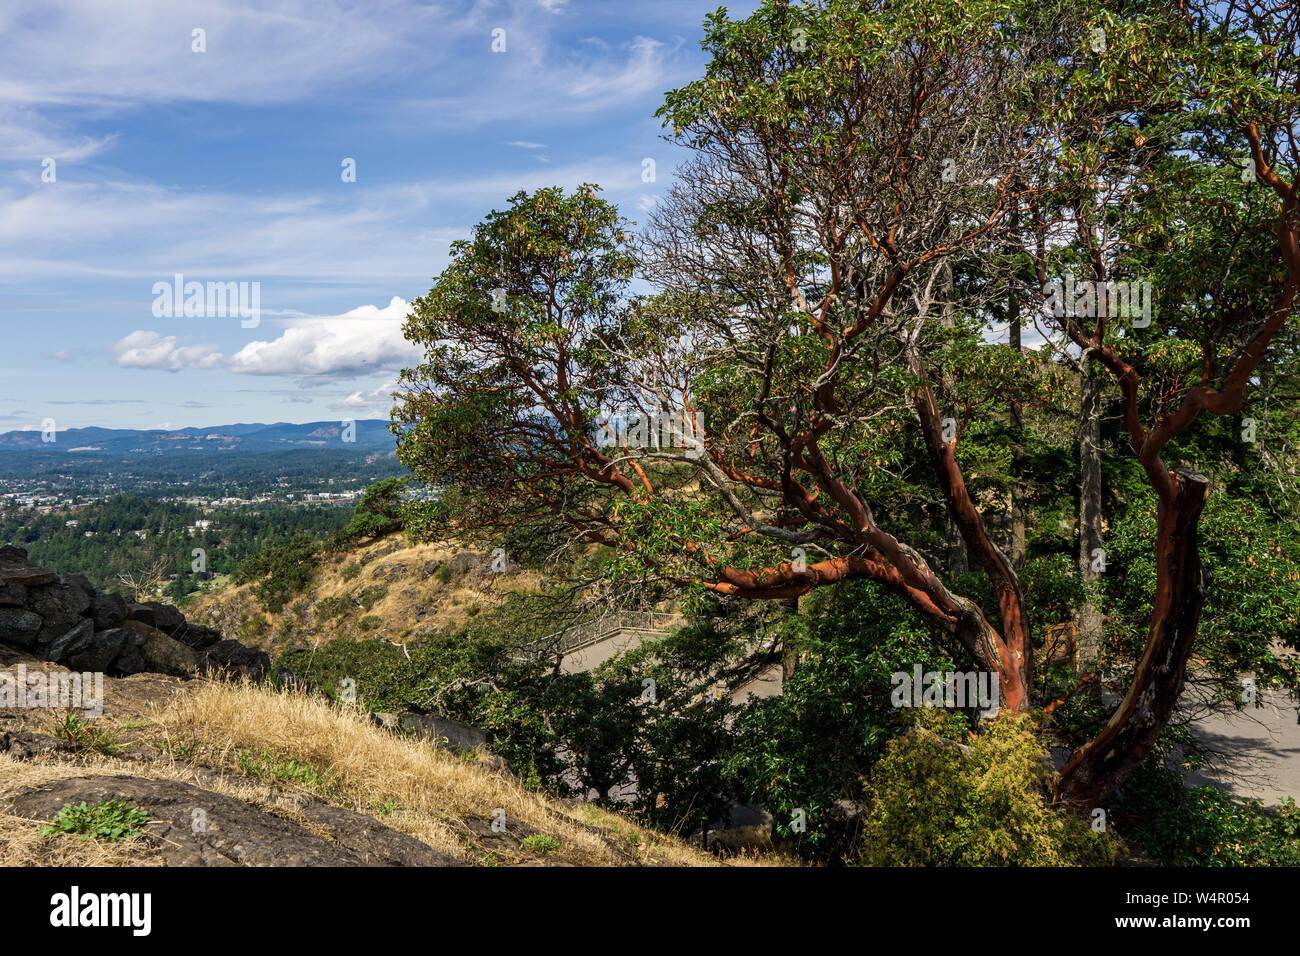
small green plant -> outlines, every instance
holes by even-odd
[[[340,572],[342,577],[345,581],[350,581],[357,577],[361,571],[361,564],[357,561],[352,561],[343,567]]]
[[[520,844],[523,849],[537,853],[546,853],[560,848],[560,843],[552,836],[542,833],[538,833],[524,838]]]
[[[237,633],[240,639],[248,643],[255,643],[266,636],[270,626],[266,617],[260,614],[246,616],[240,619],[237,628]]]
[[[351,599],[345,594],[340,594],[321,599],[316,606],[318,616],[322,620],[327,620],[341,616],[348,611],[352,604]]]
[[[110,732],[98,726],[92,721],[76,713],[70,713],[54,728],[54,736],[67,742],[78,752],[92,752],[107,756],[116,756],[119,752],[119,744]]]
[[[453,574],[450,564],[443,563],[437,569],[434,575],[441,584],[447,584],[450,580]]]
[[[365,612],[369,612],[377,602],[387,595],[389,588],[385,583],[380,585],[373,585],[362,590],[357,596],[357,601]]]
[[[131,807],[120,801],[105,801],[90,806],[84,800],[78,805],[66,804],[40,831],[42,837],[51,838],[63,833],[79,835],[82,840],[99,839],[114,842],[140,835],[149,821],[148,814],[139,808]]]
[[[368,615],[361,618],[358,622],[359,629],[365,632],[376,630],[382,623],[382,618],[376,615]]]
[[[241,750],[236,755],[236,765],[239,771],[248,776],[260,779],[271,779],[323,792],[330,788],[330,774],[322,772],[312,765],[303,763],[293,758],[278,755],[266,750],[259,753],[249,750]]]

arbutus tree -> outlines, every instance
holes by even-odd
[[[1270,294],[1266,315],[1252,315],[1237,301],[1211,347],[1199,385],[1159,376],[1160,395],[1148,396],[1114,324],[1051,317],[1081,359],[1102,364],[1118,381],[1134,451],[1162,502],[1154,537],[1160,564],[1148,641],[1127,696],[1099,737],[1075,753],[1057,781],[1062,799],[1095,806],[1148,752],[1176,703],[1207,580],[1197,562],[1196,527],[1209,482],[1165,465],[1160,451],[1204,411],[1233,412],[1270,342],[1292,314],[1296,235],[1294,186],[1277,170],[1298,165],[1285,153],[1293,46],[1273,56],[1274,72],[1252,70],[1247,51],[1267,57],[1274,40],[1249,19],[1227,23],[1235,48],[1205,31],[1221,14],[1170,9],[1123,17],[1104,4],[1015,10],[1001,2],[768,3],[744,22],[711,16],[705,44],[713,57],[702,79],[670,94],[661,115],[693,156],[656,212],[639,253],[655,294],[628,302],[619,298],[634,263],[629,227],[594,192],[521,194],[477,229],[408,320],[407,335],[429,349],[424,364],[407,372],[395,419],[401,459],[424,481],[465,490],[464,530],[504,529],[549,516],[614,552],[611,574],[637,573],[689,590],[747,599],[786,599],[856,577],[888,587],[979,666],[999,674],[1004,709],[1029,710],[1034,689],[1032,613],[1016,568],[998,544],[964,462],[962,436],[973,421],[1045,400],[1061,388],[1060,367],[982,338],[980,318],[1007,283],[964,284],[956,304],[951,267],[1027,254],[1045,286],[1059,264],[1078,262],[1103,282],[1125,257],[1098,245],[1097,195],[1189,197],[1189,186],[1156,159],[1209,147],[1206,130],[1245,139],[1256,171],[1278,197],[1276,237],[1285,274],[1243,274],[1248,303]],[[985,585],[980,594],[961,594],[912,542],[895,506],[902,460],[917,446],[927,467],[926,481],[943,503]],[[1126,164],[1108,157],[1130,116],[1160,116],[1159,143]]]

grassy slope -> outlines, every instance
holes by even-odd
[[[196,681],[168,683],[165,699],[133,708],[111,707],[101,726],[113,736],[118,756],[85,749],[74,757],[19,761],[0,753],[0,795],[64,777],[119,773],[192,782],[202,773],[204,786],[279,815],[293,817],[292,805],[276,797],[286,790],[304,790],[329,803],[374,816],[390,826],[473,865],[718,865],[717,858],[676,838],[644,828],[616,814],[585,805],[566,803],[526,789],[512,778],[471,757],[462,757],[372,725],[364,716],[303,694],[274,692],[258,686]],[[107,844],[64,836],[41,839],[39,821],[0,814],[0,862],[10,865],[150,865],[158,862],[146,839]],[[499,808],[550,838],[542,848],[519,846],[507,853],[480,844],[478,836]],[[56,717],[49,711],[30,714],[45,725],[28,728],[50,733]]]

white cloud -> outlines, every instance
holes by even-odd
[[[532,150],[546,148],[545,144],[527,141],[512,141],[507,143],[508,146]]]
[[[177,336],[161,336],[155,331],[136,330],[112,346],[116,364],[125,368],[155,369],[175,372],[185,368],[215,368],[222,357],[215,345],[181,346]]]
[[[249,197],[219,191],[185,190],[120,182],[62,183],[25,189],[0,182],[0,279],[137,277],[144,281],[141,294],[145,299],[151,284],[181,270],[199,280],[250,281],[281,275],[333,281],[343,273],[353,283],[408,280],[421,285],[445,263],[450,242],[468,235],[465,227],[430,227],[430,222],[454,203],[484,209],[519,191],[559,184],[569,190],[584,182],[600,183],[611,195],[640,185],[640,159],[595,157],[559,167],[493,172],[372,187],[365,191]],[[159,222],[185,224],[180,230],[159,230]],[[264,315],[274,307],[263,292]],[[479,218],[480,212],[466,214],[467,221]]]
[[[225,365],[230,371],[243,374],[314,376],[350,376],[394,370],[419,361],[423,351],[403,338],[402,328],[410,304],[395,295],[386,307],[366,305],[335,317],[295,320],[277,340],[251,342],[227,360]]]
[[[369,392],[359,390],[352,393],[345,398],[330,405],[331,409],[339,411],[348,411],[387,415],[391,410],[393,400],[392,396],[397,386],[396,380],[392,380]]]
[[[549,13],[556,14],[563,12],[570,0],[538,0],[538,6],[545,11]]]

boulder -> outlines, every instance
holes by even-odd
[[[99,632],[94,632],[92,620],[86,619],[52,642],[44,653],[45,658],[60,663],[72,670],[84,672],[106,672],[129,638],[131,632],[124,629],[115,629]]]
[[[11,545],[0,546],[0,563],[5,563],[28,564],[28,552],[23,548]]]
[[[92,620],[83,619],[50,643],[45,649],[42,655],[46,661],[61,661],[66,659],[69,654],[85,649],[94,633],[94,625]]]
[[[772,843],[774,818],[760,806],[733,802],[728,808],[726,818],[712,825],[707,832],[706,846],[711,849],[721,849],[732,852],[771,849]]]
[[[144,622],[170,635],[175,636],[175,632],[185,629],[187,625],[186,619],[176,607],[158,602],[148,602],[145,604],[132,606],[147,608],[152,615],[152,620],[141,618]]]
[[[42,625],[42,620],[40,616],[28,610],[8,607],[0,607],[0,641],[26,649],[33,648]]]
[[[62,617],[75,619],[84,616],[91,610],[92,596],[77,586],[61,583],[34,589],[29,588],[28,607],[46,619]]]
[[[486,745],[488,740],[487,732],[467,724],[439,715],[426,715],[411,713],[396,714],[387,712],[371,714],[372,721],[386,729],[406,731],[457,753]]]
[[[129,602],[126,606],[126,619],[130,621],[137,621],[152,627],[158,626],[153,604]]]
[[[25,586],[12,582],[0,582],[0,607],[21,607],[27,602],[27,590]]]
[[[200,651],[210,647],[224,639],[221,632],[213,628],[194,624],[186,624],[186,626],[173,633],[172,637],[190,647]]]
[[[68,804],[120,801],[144,811],[151,821],[142,838],[156,865],[177,866],[461,866],[458,860],[371,817],[348,809],[332,806],[305,794],[297,798],[291,816],[279,807],[256,805],[185,782],[120,775],[98,775],[57,779],[0,795],[0,811],[29,820],[47,820]]]
[[[39,587],[58,583],[59,577],[56,572],[23,564],[14,564],[0,563],[0,582],[7,583],[14,583],[27,587]]]
[[[231,639],[227,639],[218,642],[202,652],[206,672],[224,674],[228,676],[246,676],[253,680],[261,681],[269,673],[271,665],[270,658],[265,652],[249,647]]]
[[[456,554],[449,563],[452,573],[461,574],[473,569],[479,569],[484,565],[486,557],[479,553],[466,551]]]
[[[82,591],[93,600],[96,592],[90,581],[85,576],[78,574],[70,574],[64,576],[60,579],[60,583],[64,585],[76,588]]]
[[[127,606],[125,601],[120,595],[113,593],[103,593],[94,597],[91,604],[90,613],[97,630],[105,630],[117,627],[126,620]]]
[[[123,643],[122,648],[111,666],[111,673],[115,676],[129,676],[149,671],[149,665],[141,651],[146,638],[133,630],[131,634]]]
[[[127,664],[134,665],[137,655],[143,665],[133,672],[145,671],[183,677],[192,676],[201,666],[200,655],[195,650],[158,629],[136,620],[128,620],[123,627],[142,639],[132,647],[133,653],[124,654],[125,659],[119,659],[117,668],[127,674]]]

